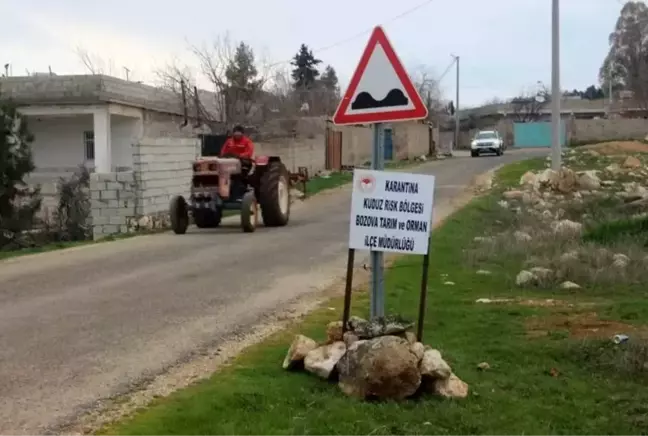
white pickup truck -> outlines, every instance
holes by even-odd
[[[483,130],[485,131],[480,131],[476,134],[471,143],[471,157],[477,157],[483,153],[494,153],[499,156],[503,155],[505,148],[504,141],[497,131],[491,130]]]

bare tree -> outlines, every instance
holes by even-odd
[[[86,69],[90,74],[95,75],[105,74],[112,75],[115,68],[113,59],[109,59],[107,62],[99,56],[89,51],[81,46],[77,46],[75,53]]]
[[[446,106],[443,101],[438,79],[433,69],[426,65],[421,64],[411,70],[410,76],[417,90],[423,99],[429,112],[429,118],[437,117],[439,113],[446,111]]]
[[[527,92],[517,97],[513,98],[510,102],[513,114],[513,118],[515,122],[528,122],[537,121],[540,117],[542,109],[549,103],[551,94],[545,85],[538,83],[538,89],[534,92]]]
[[[180,95],[180,82],[187,84],[186,93],[194,98],[193,89],[199,76],[211,84],[211,94],[201,96],[201,101],[206,97],[212,100],[207,106],[214,106],[213,112],[217,112],[219,121],[247,123],[250,119],[261,111],[259,100],[263,100],[263,90],[270,75],[270,68],[268,62],[256,62],[251,48],[244,43],[235,43],[226,32],[217,38],[210,44],[204,44],[200,46],[190,45],[189,50],[198,63],[198,73],[176,62],[167,65],[163,68],[155,71],[161,86]]]

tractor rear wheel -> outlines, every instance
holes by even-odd
[[[193,216],[194,222],[198,228],[215,228],[220,225],[222,212],[219,210],[215,211],[210,209],[198,209],[194,211]]]
[[[257,203],[256,198],[253,192],[248,192],[243,196],[241,204],[241,211],[240,216],[241,222],[241,226],[244,232],[249,233],[255,231],[257,226],[258,220],[258,207]]]
[[[171,199],[169,211],[171,226],[175,234],[185,234],[187,230],[189,223],[188,206],[184,197],[180,196],[176,196]]]
[[[259,189],[259,200],[263,222],[266,227],[275,227],[284,226],[288,223],[290,214],[290,180],[288,171],[283,163],[276,161],[270,163],[261,177]]]

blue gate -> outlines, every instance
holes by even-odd
[[[393,159],[393,144],[392,129],[388,128],[383,130],[384,134],[383,136],[384,138],[383,145],[384,143],[384,160],[389,161]]]
[[[514,123],[514,147],[551,147],[551,122],[529,122],[527,123]],[[565,122],[560,123],[561,132],[560,139],[563,146],[565,145],[566,139],[566,135]]]

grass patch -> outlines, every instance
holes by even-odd
[[[342,186],[352,182],[353,178],[353,172],[351,171],[330,172],[325,176],[316,176],[312,178],[307,182],[306,191],[307,195],[313,195],[320,192]],[[415,160],[405,159],[407,160],[391,161],[385,163],[385,170],[396,170],[410,167],[423,163]],[[302,186],[297,184],[296,188],[301,190]]]
[[[71,242],[63,242],[53,243],[35,247],[31,247],[18,250],[14,250],[0,251],[0,261],[10,258],[28,255],[41,253],[68,248],[85,245],[92,244],[94,241],[75,241]]]
[[[612,362],[623,361],[621,349],[611,348],[606,340],[601,341],[604,352],[573,336],[575,331],[589,333],[588,316],[572,318],[572,325],[563,321],[568,314],[581,312],[580,302],[595,302],[602,318],[630,317],[637,326],[648,319],[647,299],[648,291],[644,288],[613,287],[593,294],[546,289],[518,289],[511,281],[538,247],[527,248],[524,253],[507,251],[477,261],[470,253],[476,236],[497,234],[522,222],[516,219],[505,219],[496,194],[477,199],[450,218],[433,235],[425,342],[439,348],[458,376],[471,385],[471,395],[463,401],[448,401],[427,397],[415,401],[366,403],[345,397],[337,387],[308,374],[284,372],[280,366],[293,334],[298,331],[316,339],[324,339],[324,324],[340,317],[341,300],[332,301],[299,324],[246,351],[230,366],[205,381],[158,401],[132,418],[103,431],[108,434],[636,434],[645,432],[648,422],[648,391],[643,378],[633,377]],[[387,312],[415,319],[422,257],[403,257],[386,275]],[[561,298],[567,301],[565,305],[549,306],[529,304],[476,304],[475,299],[500,297],[531,299]],[[498,173],[499,182],[517,184],[522,173],[539,166],[537,160],[508,166]],[[366,293],[355,293],[353,314],[366,316],[369,304]],[[481,372],[476,366],[486,360],[492,369]],[[625,360],[640,361],[640,352],[635,352]],[[476,275],[478,269],[490,270],[490,275]],[[533,321],[537,327],[532,337],[528,327]],[[455,282],[455,286],[443,285],[447,281]],[[631,322],[612,325],[630,326]]]
[[[648,217],[639,217],[637,218],[627,218],[604,222],[590,229],[584,236],[585,241],[592,241],[607,245],[630,239],[635,239],[646,245],[648,244]]]
[[[496,174],[495,181],[496,184],[504,187],[510,187],[519,186],[520,177],[529,171],[537,171],[545,168],[546,162],[544,158],[535,158],[517,162],[512,164],[507,165],[499,170]]]

